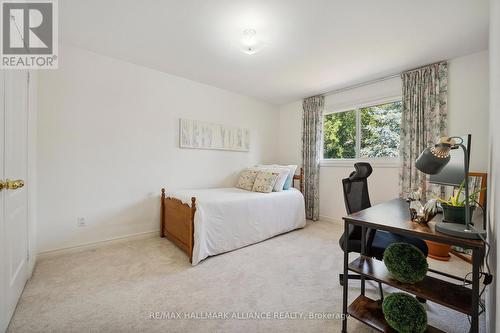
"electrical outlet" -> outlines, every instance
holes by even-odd
[[[84,217],[77,217],[77,226],[80,227],[85,227],[86,225],[86,221]]]

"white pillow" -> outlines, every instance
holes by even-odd
[[[289,170],[289,173],[283,187],[284,190],[288,190],[291,187],[293,187],[293,178],[295,174],[297,167],[297,165],[280,165],[274,164],[272,165],[259,165],[256,167],[271,168],[285,168]]]
[[[255,166],[257,167],[250,168],[250,170],[263,171],[271,172],[273,173],[277,173],[278,177],[275,184],[274,183],[273,191],[276,192],[281,192],[288,177],[290,171],[288,168],[264,166]]]
[[[257,192],[269,193],[273,191],[274,184],[275,184],[277,179],[278,179],[279,174],[268,171],[259,171],[258,174],[256,178],[253,186],[252,191]]]

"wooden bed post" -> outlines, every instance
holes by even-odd
[[[300,190],[303,195],[304,193],[304,171],[303,167],[301,167],[300,172]]]
[[[163,187],[161,190],[161,218],[160,235],[163,239],[165,236],[165,190]]]
[[[292,185],[293,188],[295,185],[295,180],[299,180],[299,188],[301,193],[304,194],[304,171],[302,167],[300,169],[300,174],[298,175],[294,174],[293,176]]]
[[[196,209],[196,199],[197,198],[193,197],[191,199],[191,231],[190,229],[191,237],[191,243],[189,257],[190,263],[192,263],[193,252],[194,244],[194,221]]]

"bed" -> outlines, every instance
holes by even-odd
[[[202,260],[208,257],[237,249],[305,226],[305,212],[303,192],[303,169],[299,175],[295,175],[293,179],[300,182],[300,191],[294,188],[280,192],[262,193],[253,192],[235,188],[222,188],[176,191],[171,193],[161,190],[161,237],[165,237],[176,245],[187,254],[192,265],[196,265]]]

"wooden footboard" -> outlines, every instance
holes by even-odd
[[[162,189],[161,202],[161,237],[165,237],[175,244],[188,255],[190,262],[192,262],[192,255],[194,243],[194,218],[196,210],[196,197],[191,197],[191,207],[187,204],[182,203],[179,199],[165,196],[165,189]]]

